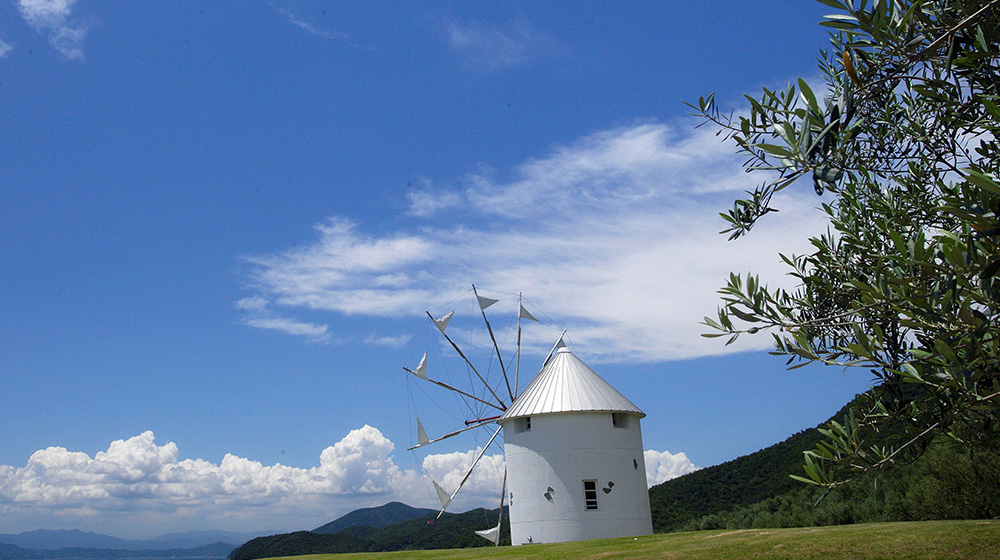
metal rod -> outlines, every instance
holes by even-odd
[[[415,372],[404,366],[403,369],[408,372],[419,378],[430,382],[450,390],[454,391],[479,402],[501,411],[505,411],[506,407],[498,406],[491,402],[482,399],[439,381],[434,380],[427,377],[419,375]]]
[[[472,464],[460,483],[449,499],[449,504],[451,500],[453,500],[464,484],[470,476],[473,470],[488,448],[499,434],[503,427],[498,427],[498,429],[483,448],[475,460]],[[436,518],[439,519],[444,512],[443,508]]]
[[[480,306],[481,312],[495,350],[499,363],[511,401],[513,401],[513,395],[503,362],[501,354],[490,323],[487,318],[485,311],[481,304]],[[473,283],[472,287],[477,300],[477,304],[479,304],[479,297],[475,286]]]
[[[498,419],[502,417],[502,415],[498,415],[490,417],[477,419],[473,420],[469,420],[465,421],[466,426],[467,425],[475,423],[485,422]]]
[[[501,410],[506,410],[506,407],[503,402],[486,381],[457,345],[442,329],[442,334],[455,350],[465,361],[472,370],[497,401]],[[428,311],[427,313],[428,317],[433,321],[433,317]]]
[[[522,295],[519,291],[518,298],[518,305],[517,332],[516,363],[515,374],[514,399],[516,399],[519,388],[519,369],[520,357],[521,335],[521,317]]]
[[[491,420],[487,420],[478,424],[472,425],[455,431],[429,441],[428,442],[407,448],[408,451],[447,439],[476,428],[481,427],[491,422]]]

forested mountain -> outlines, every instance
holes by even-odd
[[[793,435],[781,442],[751,454],[665,482],[650,489],[650,502],[655,532],[669,532],[696,518],[750,504],[785,493],[804,484],[789,478],[793,474],[802,475],[803,452],[814,447],[823,438],[817,428],[811,428]],[[851,404],[847,404],[831,418],[840,420],[847,412]]]
[[[391,502],[381,506],[361,509],[353,511],[331,522],[312,530],[313,533],[328,534],[334,534],[349,527],[361,527],[380,528],[418,518],[425,518],[429,515],[436,515],[436,510],[424,508],[415,508],[399,502]]]
[[[489,511],[481,508],[460,514],[444,514],[441,519],[435,520],[436,510],[417,518],[379,528],[369,527],[347,527],[333,534],[325,534],[306,531],[256,538],[246,543],[232,553],[229,560],[249,560],[260,558],[306,554],[354,552],[381,552],[398,550],[460,548],[492,545],[473,532],[496,525],[498,510]],[[501,535],[501,544],[510,544],[510,535],[505,513],[505,520]]]
[[[876,475],[868,474],[825,494],[825,489],[795,481],[789,475],[802,473],[803,451],[813,448],[823,438],[817,428],[811,428],[758,452],[668,481],[649,490],[654,529],[658,532],[695,530],[806,526],[891,521],[992,518],[1000,515],[1000,453],[982,450],[971,455],[958,449],[946,439],[935,440],[926,453],[914,463],[890,468]],[[830,419],[840,421],[847,412],[853,401]]]

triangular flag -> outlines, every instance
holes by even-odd
[[[556,348],[565,348],[566,346],[562,336],[559,339],[556,344]]]
[[[500,532],[500,525],[486,530],[478,530],[474,533],[488,540],[494,544],[494,545],[498,545]]]
[[[427,356],[425,351],[422,358],[417,367],[413,373],[419,377],[426,379],[426,372],[427,366],[426,362]]]
[[[430,443],[429,439],[421,422],[418,416],[417,419],[418,443],[418,447],[421,446],[426,445]]]
[[[498,302],[500,300],[477,295],[477,300],[482,311],[486,309],[492,305]]]
[[[454,310],[446,315],[438,319],[433,320],[435,324],[443,334],[446,328],[454,313]]]
[[[534,321],[538,321],[530,312],[523,307],[523,304],[519,304],[520,309],[519,310],[519,318],[527,319]]]
[[[434,486],[442,505],[442,511],[444,511],[450,503],[451,499],[447,492],[435,481],[431,480]]]

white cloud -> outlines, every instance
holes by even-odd
[[[449,21],[445,23],[446,38],[450,47],[464,57],[468,65],[483,68],[495,69],[519,65],[526,61],[532,49],[539,44],[541,37],[524,23],[513,24],[510,29],[505,31],[495,25],[490,25],[474,20],[462,23]]]
[[[379,317],[422,314],[423,310],[452,299],[472,283],[506,293],[521,292],[586,348],[590,360],[651,362],[770,347],[769,339],[747,336],[731,347],[699,336],[708,329],[698,323],[715,312],[720,288],[730,271],[759,273],[766,283],[791,285],[776,253],[809,250],[804,234],[825,229],[824,217],[813,208],[819,200],[806,192],[775,198],[781,211],[762,221],[747,238],[727,243],[718,214],[760,179],[744,174],[739,157],[710,131],[693,128],[685,121],[680,128],[660,123],[647,123],[601,131],[520,164],[505,174],[481,170],[463,178],[463,190],[435,189],[427,183],[409,197],[412,205],[405,227],[379,235],[366,233],[360,223],[338,216],[316,226],[317,240],[279,254],[250,257],[252,288],[288,315],[303,311]],[[446,223],[438,211],[449,207]],[[454,207],[468,209],[461,216]]]
[[[455,499],[454,506],[449,506],[449,511],[461,511],[477,507],[485,507],[491,509],[498,508],[505,466],[504,454],[492,454],[488,453],[483,456]],[[427,475],[450,494],[457,488],[482,448],[473,450],[426,456],[422,462],[422,468]]]
[[[157,446],[152,431],[112,443],[107,450],[91,456],[56,446],[34,452],[24,467],[0,466],[0,519],[7,525],[34,519],[45,519],[72,527],[92,525],[95,515],[106,529],[119,525],[119,532],[129,532],[128,524],[166,522],[196,527],[245,528],[240,519],[259,529],[287,526],[290,521],[296,530],[318,525],[358,507],[366,507],[397,499],[427,507],[416,489],[423,485],[419,473],[399,468],[392,460],[393,444],[376,429],[366,425],[321,452],[317,468],[298,468],[277,464],[269,466],[228,453],[218,465],[202,459],[180,459],[178,448],[173,442]]]
[[[481,449],[425,456],[420,465],[425,474],[396,465],[392,454],[396,447],[377,429],[368,425],[348,433],[343,439],[320,452],[318,467],[300,468],[277,464],[269,466],[227,453],[219,464],[201,459],[181,459],[178,447],[173,441],[158,446],[151,431],[111,443],[107,450],[91,456],[54,446],[33,453],[24,467],[0,465],[0,524],[16,531],[45,527],[81,528],[134,536],[139,527],[162,532],[206,527],[233,530],[300,530],[318,526],[355,509],[374,506],[397,500],[417,507],[438,508],[438,502],[429,478],[450,492],[456,488]],[[497,508],[505,464],[502,454],[486,453],[448,510],[461,511],[477,507]],[[646,450],[647,479],[650,485],[696,470],[685,455]]]
[[[289,334],[304,336],[314,341],[319,342],[326,343],[330,341],[330,335],[327,325],[320,325],[316,324],[283,317],[251,317],[245,319],[245,324],[258,328],[275,330]]]
[[[77,0],[19,0],[19,7],[21,15],[30,26],[40,33],[47,33],[50,44],[68,59],[79,59],[83,58],[82,46],[87,30],[85,26],[75,21],[72,12],[73,7]]]
[[[328,326],[298,320],[286,317],[277,316],[268,309],[268,300],[258,296],[251,296],[238,301],[235,306],[246,313],[242,320],[245,325],[263,329],[275,330],[289,334],[304,336],[315,342],[328,343],[331,338]]]
[[[461,195],[457,193],[448,193],[428,191],[411,191],[406,194],[409,204],[409,209],[408,214],[417,217],[429,217],[446,209],[458,206],[462,201]]]
[[[697,466],[693,464],[683,452],[675,454],[665,451],[645,450],[644,458],[648,487],[653,486],[698,470]]]
[[[394,348],[400,348],[405,346],[412,337],[409,335],[387,336],[378,336],[373,333],[367,336],[364,341],[365,345],[384,346]]]
[[[348,36],[344,33],[320,27],[289,10],[276,6],[272,6],[287,22],[312,35],[318,37],[335,40],[354,46],[351,42]]]
[[[10,44],[0,39],[0,58],[4,58],[12,51],[14,47]]]

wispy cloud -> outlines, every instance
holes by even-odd
[[[554,321],[569,328],[574,343],[585,343],[589,360],[655,362],[769,347],[768,339],[749,337],[730,347],[701,337],[703,316],[714,314],[718,301],[717,291],[731,271],[753,271],[772,284],[790,284],[777,255],[778,251],[808,251],[808,246],[787,232],[816,232],[826,227],[822,215],[814,210],[817,199],[801,192],[778,201],[781,212],[760,223],[749,238],[727,243],[718,214],[758,178],[745,175],[738,157],[710,131],[694,130],[687,121],[678,126],[646,122],[595,133],[503,172],[479,170],[461,179],[462,188],[437,191],[423,184],[402,230],[375,235],[366,232],[362,224],[340,216],[316,225],[317,239],[283,253],[250,257],[250,282],[258,294],[293,315],[296,309],[378,317],[418,314],[452,298],[471,283],[505,292],[523,292]]]
[[[286,21],[311,35],[322,38],[340,41],[349,45],[354,46],[347,34],[318,26],[307,19],[287,9],[272,4],[272,6]]]
[[[516,23],[505,29],[493,24],[488,24],[474,20],[459,22],[451,20],[445,22],[444,32],[448,45],[462,56],[470,66],[493,69],[517,66],[527,61],[536,49],[543,41],[543,36],[523,22]]]
[[[19,0],[19,9],[22,16],[31,27],[40,33],[47,34],[50,44],[59,52],[68,59],[83,59],[82,47],[88,28],[73,17],[72,10],[77,0]]]
[[[0,38],[0,58],[4,58],[14,49],[13,45],[7,43]]]
[[[175,442],[158,445],[151,430],[110,444],[107,450],[92,455],[55,446],[34,452],[24,466],[0,465],[0,518],[9,530],[24,530],[41,526],[132,533],[136,526],[155,526],[163,530],[188,530],[207,527],[234,530],[276,529],[293,530],[320,525],[352,510],[397,500],[419,507],[437,508],[437,502],[429,478],[450,490],[457,487],[479,450],[426,455],[416,469],[403,468],[393,461],[394,444],[376,428],[367,425],[353,431],[320,453],[317,466],[302,468],[277,464],[269,466],[228,453],[218,464],[202,459],[183,459]],[[505,466],[502,454],[487,453],[459,494],[450,510],[461,511],[476,507],[496,507]],[[663,471],[665,465],[685,456],[646,450],[647,479],[663,478],[661,474],[648,472],[650,465]]]
[[[265,298],[254,296],[237,301],[236,308],[244,312],[243,322],[247,325],[258,328],[274,330],[294,335],[304,336],[315,342],[328,343],[331,338],[328,326],[298,320],[286,317],[278,316],[268,309],[268,302]]]
[[[364,344],[372,346],[382,346],[392,348],[398,348],[405,347],[412,337],[409,335],[385,336],[378,336],[373,333],[367,336],[364,340]]]

